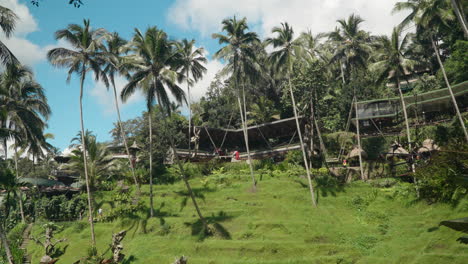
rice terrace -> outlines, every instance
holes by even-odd
[[[379,263],[468,264],[468,2],[461,0],[245,0],[101,1],[81,0],[0,0],[0,263],[11,264],[138,264],[324,264]]]

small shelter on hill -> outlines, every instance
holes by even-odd
[[[388,158],[395,157],[399,157],[406,158],[409,154],[409,152],[405,149],[402,146],[402,145],[396,142],[394,142],[391,146],[386,154],[387,159]]]
[[[358,158],[360,153],[362,158],[366,158],[367,157],[367,153],[362,149],[357,146],[354,146],[352,150],[348,153],[347,158],[348,159]]]
[[[436,144],[435,144],[434,140],[430,139],[427,139],[423,141],[422,145],[423,146],[419,148],[417,152],[420,154],[423,153],[436,151],[440,150],[440,147]]]

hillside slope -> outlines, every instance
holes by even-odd
[[[202,181],[198,177],[191,181],[195,188],[204,199],[199,201],[204,213],[212,222],[216,222],[225,231],[224,236],[219,235],[203,239],[195,233],[200,226],[190,201],[183,207],[184,197],[177,192],[184,191],[182,183],[155,186],[156,192],[155,199],[157,217],[147,220],[142,216],[131,219],[96,223],[96,232],[100,253],[110,243],[112,233],[125,229],[130,230],[123,242],[125,255],[132,260],[126,263],[172,263],[175,257],[185,255],[192,264],[299,263],[466,263],[468,256],[468,246],[455,241],[463,234],[437,225],[441,220],[462,217],[468,215],[468,202],[464,201],[455,207],[442,204],[428,205],[422,202],[411,203],[406,199],[394,198],[393,193],[402,187],[383,189],[375,188],[366,183],[358,182],[342,187],[330,186],[319,190],[318,208],[312,208],[305,178],[263,176],[256,193],[251,192],[248,176],[225,183],[208,183],[207,188],[202,188]],[[89,230],[85,222],[63,223],[65,228],[57,237],[67,237],[65,252],[58,263],[72,263],[85,254],[89,243]],[[33,253],[32,263],[37,263],[43,252],[38,246],[31,243],[27,252]],[[96,199],[100,202],[115,200],[109,191],[96,194]],[[108,203],[103,203],[104,215],[112,209]],[[38,236],[39,228],[36,224],[33,234]]]

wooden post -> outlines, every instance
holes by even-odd
[[[361,152],[362,150],[360,138],[359,121],[359,115],[357,105],[357,99],[355,95],[353,100],[355,108],[356,124],[357,139],[359,151],[358,151],[360,171],[361,177],[362,180],[366,180],[365,177],[363,170],[362,163],[362,157]]]

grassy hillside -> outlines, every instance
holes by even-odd
[[[437,225],[441,220],[466,216],[468,212],[468,202],[464,201],[455,207],[442,204],[429,205],[422,202],[411,203],[409,198],[395,198],[395,192],[405,192],[405,188],[398,186],[390,188],[374,188],[369,183],[356,182],[343,187],[322,183],[319,192],[318,208],[312,208],[305,178],[272,174],[263,176],[256,193],[251,192],[249,178],[222,174],[214,180],[192,179],[191,182],[203,198],[200,202],[204,213],[212,223],[217,222],[221,231],[214,237],[204,238],[196,234],[200,226],[190,201],[183,207],[184,197],[179,194],[185,189],[182,183],[156,186],[155,200],[158,216],[147,221],[144,215],[130,219],[96,224],[96,232],[100,253],[110,243],[112,233],[125,229],[130,230],[123,242],[125,255],[134,260],[127,263],[172,263],[175,257],[183,255],[189,257],[189,263],[199,264],[232,263],[372,263],[466,263],[468,256],[468,246],[460,244],[455,240],[463,234]],[[65,252],[58,263],[71,263],[86,254],[89,243],[89,231],[85,222],[63,223],[65,228],[56,237],[67,237]],[[100,203],[115,200],[115,194],[108,192],[97,193],[96,198]],[[29,250],[33,255],[33,263],[37,263],[43,251],[31,242]],[[103,204],[104,213],[111,212],[110,204]],[[39,226],[35,225],[33,235],[38,236]],[[148,186],[144,186],[144,193],[147,194]]]

